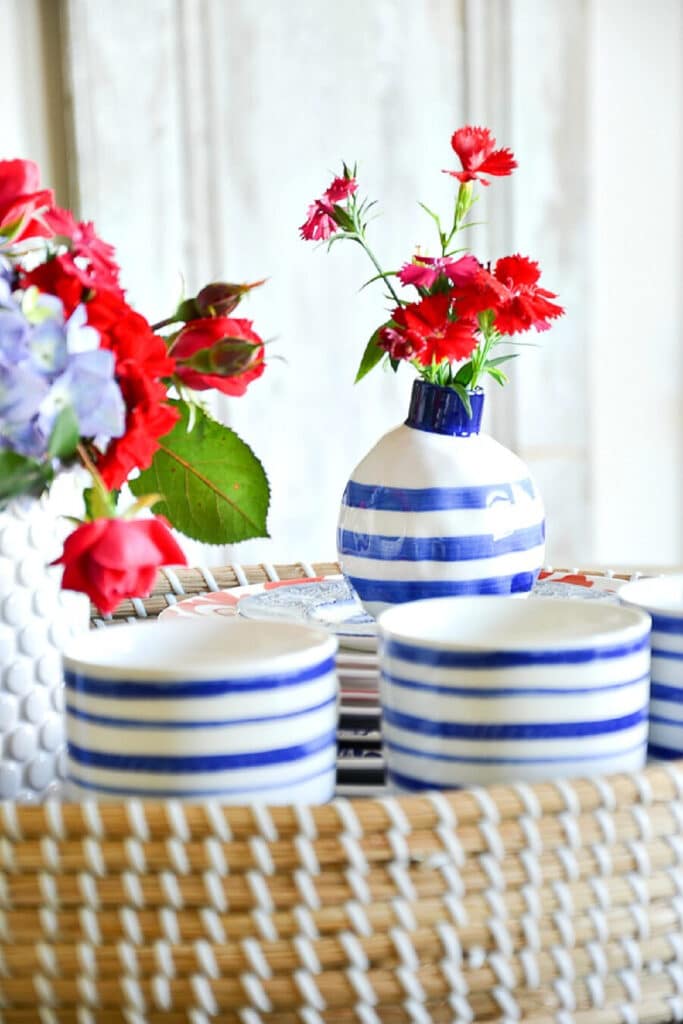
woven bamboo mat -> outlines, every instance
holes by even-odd
[[[352,1022],[453,1021],[606,1022],[683,1019],[683,770],[674,764],[652,767],[639,775],[534,785],[499,786],[393,800],[337,801],[319,808],[191,806],[173,802],[28,806],[3,805],[0,809],[0,916],[2,1021],[257,1021]]]
[[[683,1020],[683,762],[651,766],[638,775],[487,787],[397,799],[337,799],[325,807],[227,807],[171,802],[0,807],[0,1021],[21,1024],[37,1020],[78,1024],[208,1022],[335,1024],[520,1021],[538,1024],[628,1024]],[[183,595],[274,579],[335,574],[335,562],[162,572],[152,597],[121,608],[117,619],[151,617]],[[371,793],[361,782],[348,790]]]

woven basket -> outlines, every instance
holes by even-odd
[[[1,1022],[129,1022],[326,1022],[527,1021],[536,1024],[610,1024],[683,1019],[683,764],[654,765],[639,775],[493,787],[396,799],[337,800],[323,807],[228,807],[167,802],[28,806],[0,805],[0,974]],[[189,593],[212,583],[190,571],[176,574],[142,605],[144,615],[155,614],[178,583]],[[214,570],[212,579],[218,587],[270,577],[271,566],[245,570]],[[335,571],[336,565],[277,567],[284,578]]]

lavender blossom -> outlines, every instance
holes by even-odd
[[[79,305],[67,321],[60,299],[31,288],[23,293],[12,293],[0,267],[0,446],[34,458],[44,458],[59,414],[69,407],[77,419],[80,437],[120,437],[125,431],[125,405],[115,377],[115,362],[113,353],[99,348],[99,333],[88,325],[85,308]]]

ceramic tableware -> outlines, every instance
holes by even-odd
[[[530,602],[498,597],[432,599],[404,604],[385,611],[378,619],[380,646],[382,729],[390,783],[400,790],[443,788],[516,779],[532,779],[638,770],[645,761],[649,686],[649,616],[640,610],[599,602],[540,599]]]
[[[170,797],[194,799],[211,798],[225,802],[320,803],[332,797],[335,779],[337,692],[334,658],[337,642],[324,631],[290,623],[215,619],[202,621],[138,624],[94,631],[71,645],[64,655],[69,782],[74,798]]]
[[[531,589],[543,564],[545,529],[543,502],[526,465],[514,454],[480,430],[484,396],[482,391],[470,394],[471,412],[467,412],[455,390],[418,380],[414,382],[407,421],[385,435],[354,470],[342,497],[337,537],[340,566],[366,609],[373,617],[388,606],[418,599],[444,596],[525,593]]]
[[[660,759],[679,758],[683,756],[683,575],[638,580],[628,584],[621,590],[619,595],[624,604],[641,608],[648,612],[652,618],[650,723],[648,753],[651,758]]]

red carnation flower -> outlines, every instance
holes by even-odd
[[[425,256],[415,255],[412,262],[404,264],[398,274],[399,278],[404,285],[414,285],[418,287],[431,288],[440,275],[444,275],[453,285],[462,285],[472,280],[477,273],[480,265],[473,255],[466,255],[458,259],[447,257],[430,258]]]
[[[116,295],[123,297],[123,292],[119,284],[119,267],[115,257],[115,248],[97,236],[92,222],[76,222],[69,210],[55,208],[46,213],[45,221],[53,233],[68,239],[69,251],[64,258],[65,266],[89,289],[113,291]]]
[[[418,357],[421,352],[427,347],[427,341],[415,331],[411,330],[402,333],[391,327],[385,327],[380,331],[378,346],[386,351],[392,360],[410,360]]]
[[[170,532],[169,525],[165,518],[158,516],[150,519],[130,520],[101,518],[81,525],[67,538],[62,555],[56,562],[65,566],[62,583],[64,588],[86,593],[102,613],[111,613],[125,597],[147,597],[155,582],[158,568],[163,565],[187,565],[186,557]]]
[[[48,189],[40,189],[38,167],[32,160],[0,160],[0,234],[11,235],[11,241],[15,242],[29,237],[50,235],[51,231],[44,223],[42,217],[43,212],[54,204],[54,193]]]
[[[557,295],[537,286],[541,273],[537,263],[526,257],[516,255],[498,260],[492,273],[481,267],[471,284],[456,290],[456,306],[460,315],[474,317],[481,312],[493,310],[495,328],[502,334],[512,334],[526,331],[533,327],[540,331],[548,329],[550,325],[548,321],[563,315],[564,309],[551,301]]]
[[[252,330],[252,321],[225,317],[213,317],[191,321],[183,328],[172,345],[171,352],[176,364],[175,373],[187,386],[196,390],[216,389],[227,395],[240,396],[244,394],[249,383],[262,375],[265,367],[263,340]]]
[[[513,153],[509,148],[495,149],[496,141],[488,128],[466,126],[456,131],[452,136],[451,145],[460,160],[462,167],[461,171],[448,171],[443,172],[455,177],[462,183],[479,179],[484,186],[490,183],[483,175],[508,176],[517,166]]]
[[[100,332],[102,347],[113,351],[116,362],[115,372],[126,406],[126,431],[122,437],[112,440],[104,453],[99,456],[96,464],[109,490],[120,488],[134,468],[144,469],[149,466],[159,446],[159,439],[171,430],[179,417],[178,411],[167,403],[166,387],[161,378],[173,376],[176,362],[169,356],[164,340],[153,333],[147,321],[112,293],[102,292],[86,303],[89,324]]]
[[[450,295],[442,293],[425,297],[421,301],[396,310],[392,313],[392,319],[403,336],[411,337],[410,331],[422,339],[424,346],[414,354],[423,365],[428,365],[435,361],[439,363],[445,359],[452,361],[459,361],[470,355],[477,343],[476,335],[477,324],[468,318],[455,320],[450,318],[452,301]]]
[[[29,272],[21,275],[20,281],[21,287],[25,289],[31,286],[35,286],[42,292],[56,296],[61,300],[64,307],[65,317],[69,317],[77,306],[82,302],[86,290],[79,276],[74,275],[72,261],[62,255],[50,259]]]
[[[331,204],[339,203],[348,199],[351,195],[357,191],[358,186],[356,181],[353,177],[337,176],[324,194],[324,198]]]
[[[339,229],[334,216],[333,206],[327,201],[318,199],[308,207],[307,219],[300,229],[301,237],[306,240],[326,240]]]
[[[533,326],[539,332],[550,328],[549,321],[563,315],[565,309],[549,300],[555,299],[557,295],[536,285],[541,276],[538,263],[526,257],[516,255],[499,259],[495,265],[494,275],[498,282],[505,287],[507,293],[506,300],[497,307],[495,315],[495,327],[503,334],[512,334],[527,330]]]

